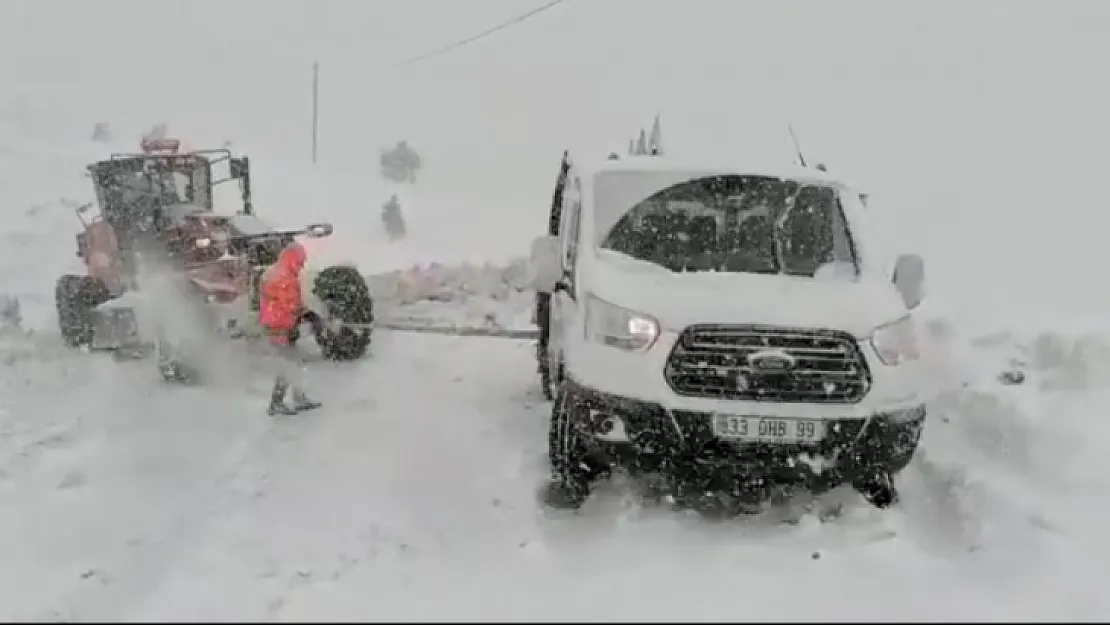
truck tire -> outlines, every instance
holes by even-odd
[[[608,476],[610,472],[609,463],[592,448],[582,429],[582,422],[589,417],[589,408],[572,397],[566,388],[561,388],[553,401],[548,434],[548,451],[550,476],[545,485],[543,496],[544,503],[547,507],[561,509],[578,509],[588,497],[594,483]]]
[[[64,341],[71,347],[78,347],[92,344],[94,327],[93,309],[110,299],[110,292],[100,280],[88,276],[64,275],[56,282],[55,297],[57,314],[60,333]]]
[[[536,323],[539,331],[536,346],[537,367],[540,378],[541,389],[545,399],[550,401],[554,400],[555,395],[553,391],[554,387],[550,369],[548,349],[550,330],[550,318],[549,314],[550,294],[536,293],[535,313]]]
[[[313,323],[315,339],[325,359],[340,361],[356,360],[364,356],[370,343],[371,335],[370,325],[373,321],[373,303],[369,288],[364,278],[354,266],[334,266],[322,270],[314,280],[313,292],[326,307],[329,317],[341,324],[337,329],[330,328],[321,323]]]

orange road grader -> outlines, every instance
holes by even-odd
[[[257,337],[258,282],[263,271],[274,262],[283,247],[298,237],[323,238],[333,233],[330,223],[317,223],[295,230],[275,230],[255,214],[251,194],[250,162],[246,156],[236,157],[226,148],[182,152],[178,139],[144,139],[141,153],[115,155],[87,166],[97,200],[76,209],[83,230],[76,235],[77,253],[88,269],[84,275],[63,275],[56,283],[55,296],[60,334],[69,346],[111,351],[116,358],[145,357],[156,351],[163,378],[182,382],[194,377],[190,366],[179,358],[181,341],[168,336],[165,323],[151,312],[152,290],[142,283],[147,275],[170,276],[175,292],[183,292],[214,326],[215,331],[229,338]],[[303,319],[325,359],[350,360],[361,358],[368,348],[374,319],[372,295],[365,280],[355,267],[342,265],[305,271],[303,291],[306,306]],[[213,189],[226,182],[238,182],[241,206],[230,215],[214,211]],[[95,204],[100,213],[89,217]],[[227,174],[214,179],[221,168]]]

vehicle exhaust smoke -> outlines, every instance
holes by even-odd
[[[140,334],[144,341],[159,342],[162,349],[170,355],[174,361],[195,372],[198,382],[208,386],[246,387],[250,370],[249,353],[220,333],[221,317],[213,307],[198,301],[186,279],[180,273],[162,263],[155,262],[148,256],[137,263],[138,279],[142,296],[135,312]]]

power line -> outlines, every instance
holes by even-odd
[[[562,3],[567,0],[552,0],[526,13],[492,27],[482,32],[435,50],[428,52],[393,65],[393,69],[399,68],[441,55],[486,37],[494,33],[524,21],[531,17]]]

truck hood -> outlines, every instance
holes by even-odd
[[[586,287],[587,291],[608,302],[656,318],[665,328],[677,331],[693,323],[747,323],[846,331],[859,338],[867,337],[878,327],[896,320],[906,314],[906,308],[896,290],[890,283],[840,278],[819,279],[765,274],[707,272],[673,273],[661,267],[618,254],[600,251]]]

